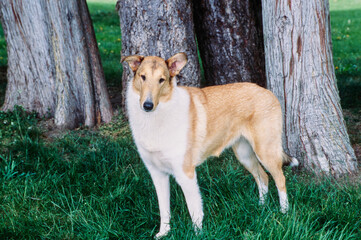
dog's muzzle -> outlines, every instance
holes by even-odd
[[[144,101],[143,107],[144,111],[149,112],[153,110],[154,104],[152,102],[148,101],[146,101],[145,103]]]

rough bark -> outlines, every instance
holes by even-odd
[[[274,92],[281,102],[285,117],[284,132],[284,148],[292,155],[298,157],[306,168],[319,174],[323,173],[336,176],[357,171],[357,164],[354,152],[351,146],[344,121],[337,88],[332,56],[332,49],[328,0],[303,1],[299,0],[294,1],[284,0],[262,0],[263,8],[263,20],[265,45],[267,85]]]
[[[26,1],[5,0],[0,2],[1,21],[7,41],[8,61],[8,83],[3,110],[11,109],[16,105],[21,105],[30,111],[35,110],[41,115],[54,116],[56,125],[65,128],[73,128],[81,124],[92,126],[101,121],[107,122],[111,120],[112,110],[105,85],[105,81],[90,16],[85,0],[69,1],[48,1],[44,0]]]
[[[196,33],[207,85],[217,85],[234,82],[254,82],[262,86],[266,86],[264,54],[263,41],[261,0],[246,0],[242,1],[234,0],[200,0],[194,2],[194,12]]]
[[[117,3],[117,8],[120,18],[120,24],[122,35],[122,56],[127,56],[136,54],[148,56],[148,55],[159,56],[166,59],[179,52],[185,52],[188,57],[188,62],[186,66],[177,77],[178,81],[180,85],[195,86],[200,86],[200,70],[197,53],[197,48],[194,34],[194,30],[192,10],[192,5],[190,0],[175,0],[171,1],[155,0],[119,0]],[[122,81],[123,89],[122,94],[124,107],[125,94],[127,82],[132,78],[133,74],[126,64],[123,64],[123,74]]]

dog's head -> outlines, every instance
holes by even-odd
[[[122,62],[126,61],[134,73],[134,77],[132,81],[133,90],[140,96],[140,107],[147,112],[154,111],[160,102],[167,102],[171,97],[175,82],[174,76],[175,77],[187,63],[187,57],[185,53],[178,53],[167,60],[154,56],[148,56],[146,57],[138,55],[134,55],[122,58]]]

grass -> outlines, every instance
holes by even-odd
[[[359,46],[361,42],[361,1],[353,0],[346,0],[342,1],[338,0],[330,0],[331,10],[331,22],[333,50],[335,70],[338,82],[339,92],[340,90],[341,103],[344,108],[361,108],[361,49]]]
[[[87,0],[88,6],[90,11],[97,40],[98,44],[99,51],[101,56],[103,68],[108,85],[112,86],[116,86],[120,87],[121,85],[122,67],[120,63],[121,39],[121,34],[120,29],[119,18],[118,14],[115,9],[116,0],[106,0],[102,1],[96,0]]]
[[[149,239],[157,232],[159,224],[159,215],[155,191],[150,178],[139,158],[131,138],[130,131],[124,120],[120,116],[110,124],[102,126],[97,130],[79,129],[51,139],[46,139],[38,128],[36,114],[26,114],[20,107],[13,112],[0,113],[1,148],[0,153],[0,239],[22,239]],[[194,234],[181,190],[172,179],[172,230],[168,239],[361,239],[361,220],[356,210],[361,208],[361,186],[351,181],[341,185],[328,179],[316,182],[312,176],[297,175],[286,169],[291,208],[287,215],[280,214],[277,192],[272,181],[270,194],[265,207],[258,206],[258,196],[254,179],[237,162],[234,156],[228,151],[219,158],[212,158],[198,169],[198,176],[204,201],[205,214],[204,229],[200,237]]]
[[[136,151],[128,125],[119,114],[112,122],[96,129],[80,128],[73,131],[63,132],[52,131],[52,120],[38,119],[35,113],[27,113],[20,106],[12,112],[0,112],[0,239],[150,239],[157,233],[159,226],[159,215],[155,191],[150,178]],[[258,206],[258,195],[255,181],[249,173],[242,168],[230,151],[226,151],[220,158],[212,158],[197,169],[198,178],[204,202],[205,219],[203,232],[198,236],[194,235],[182,191],[171,178],[171,190],[172,230],[166,239],[352,239],[361,239],[361,220],[359,212],[361,208],[361,192],[360,177],[335,182],[331,179],[322,179],[285,169],[291,206],[290,212],[284,215],[279,212],[278,194],[271,180],[270,193],[265,206]],[[344,2],[330,0],[335,66],[343,104],[356,111],[360,106],[355,99],[345,101],[344,94],[357,95],[356,89],[360,84],[359,56],[361,52],[358,46],[361,42],[360,15],[361,4],[357,0]],[[114,8],[114,1],[88,0],[89,8],[92,16],[107,81],[110,86],[120,85],[121,71],[119,62],[120,42],[119,20]],[[0,28],[0,55],[5,59],[5,42]],[[0,67],[6,66],[6,61],[0,60]],[[0,78],[0,91],[4,85]],[[359,132],[354,135],[359,139]],[[353,6],[353,10],[346,7]]]

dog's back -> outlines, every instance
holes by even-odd
[[[209,156],[219,156],[222,151],[227,147],[231,146],[236,140],[242,136],[246,138],[254,149],[260,148],[261,140],[271,138],[278,151],[277,155],[281,156],[282,152],[281,144],[282,124],[282,115],[280,105],[277,99],[271,92],[252,83],[234,83],[225,85],[208,87],[200,89],[198,88],[186,88],[192,100],[190,102],[194,104],[194,110],[190,109],[196,114],[193,129],[195,138],[202,139],[201,150],[202,154],[200,160],[203,160]],[[201,125],[205,126],[205,130],[200,126],[196,125]]]

